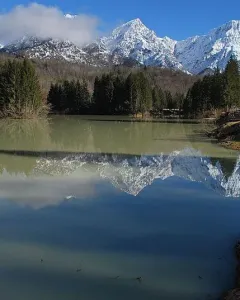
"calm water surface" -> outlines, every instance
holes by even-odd
[[[186,299],[218,299],[222,292],[233,286],[235,262],[231,247],[240,236],[240,167],[239,152],[224,149],[202,135],[208,126],[194,123],[148,122],[130,122],[127,118],[85,117],[54,117],[48,121],[0,121],[0,295],[0,299],[9,300],[43,299],[48,300],[139,299]]]

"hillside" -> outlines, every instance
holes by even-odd
[[[96,76],[101,76],[104,72],[120,71],[126,74],[126,76],[131,72],[137,72],[141,67],[113,66],[98,67],[89,65],[70,62],[64,60],[54,59],[45,60],[37,59],[32,59],[40,78],[40,82],[43,89],[47,94],[52,81],[53,83],[65,80],[80,79],[85,78],[88,82],[90,90],[93,90],[94,81]],[[163,69],[159,67],[148,67],[147,72],[152,83],[152,84],[160,87],[165,90],[169,90],[174,94],[177,92],[182,93],[186,93],[198,77],[196,76],[192,76],[180,71],[176,71],[169,69]],[[0,63],[9,58],[12,59],[23,59],[19,56],[2,53],[0,55]]]

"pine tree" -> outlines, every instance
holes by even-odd
[[[83,99],[82,90],[82,86],[79,80],[78,79],[75,85],[75,113],[77,114],[81,114],[83,105]]]
[[[165,93],[166,105],[168,109],[173,109],[174,107],[174,103],[172,95],[170,91],[165,91]]]
[[[104,92],[104,113],[109,114],[113,113],[114,111],[114,101],[113,103],[114,87],[113,80],[112,76],[108,74],[109,75],[104,75],[102,79],[103,88]]]
[[[219,108],[224,107],[224,100],[225,84],[224,76],[220,71],[218,67],[215,71],[213,77],[212,75],[211,92],[211,103],[213,108],[215,109]]]
[[[47,101],[50,106],[52,110],[58,111],[56,96],[57,95],[56,86],[55,84],[51,83],[50,89],[48,94]]]
[[[212,81],[213,77],[208,75],[209,76],[205,76],[201,82],[200,88],[200,92],[199,107],[199,111],[201,116],[203,116],[204,112],[209,111],[213,109],[213,102],[211,98]]]
[[[20,64],[21,72],[21,78],[20,82],[21,86],[21,95],[23,104],[26,108],[26,106],[30,107],[35,111],[39,109],[42,106],[43,102],[39,81],[34,68],[30,61],[26,59],[25,58],[21,66]]]
[[[193,117],[197,117],[202,110],[202,103],[201,105],[202,99],[202,94],[201,96],[202,91],[202,87],[201,80],[198,80],[193,86],[190,91],[189,95],[187,96],[191,97],[191,100],[189,101],[191,104],[191,113]]]
[[[232,56],[229,61],[226,68],[224,75],[225,77],[226,87],[224,95],[225,103],[226,107],[228,108],[239,107],[240,105],[240,81],[239,66],[237,60]]]
[[[191,91],[193,90],[189,89],[187,94],[185,98],[184,97],[183,106],[183,112],[184,116],[188,118],[189,117],[191,116],[192,112],[192,96]]]
[[[94,107],[95,113],[101,113],[102,109],[101,100],[101,82],[99,77],[97,75],[94,82],[94,89],[92,97],[92,102]]]
[[[82,108],[85,113],[90,107],[90,95],[87,82],[84,78],[81,86],[82,100]]]
[[[145,113],[150,111],[152,107],[152,91],[148,80],[146,76],[141,72],[138,75],[138,82],[139,86],[140,94],[139,108],[142,115],[142,117]]]
[[[160,106],[160,110],[163,110],[166,106],[166,101],[165,94],[161,88],[159,88],[159,92]]]
[[[20,118],[26,118],[46,114],[47,112],[47,106],[43,103],[43,99],[37,75],[33,66],[28,59],[23,60],[25,61],[10,60],[5,63],[2,68],[0,76],[0,104],[1,114],[4,116],[8,116]]]
[[[160,113],[163,107],[162,103],[161,94],[160,96],[160,91],[159,89],[155,87],[154,89],[153,87],[152,94],[153,110],[156,114]]]
[[[174,108],[178,109],[182,109],[184,101],[184,94],[177,92],[174,96]]]
[[[120,75],[119,75],[114,78],[114,83],[113,81],[114,87],[113,101],[114,105],[114,112],[118,114],[124,113],[128,113],[130,109],[129,102],[127,98],[127,94],[125,88],[125,79]]]
[[[127,77],[126,84],[126,97],[128,104],[129,102],[130,112],[131,114],[136,115],[139,111],[139,97],[140,91],[138,79],[137,75],[130,73],[131,74]]]

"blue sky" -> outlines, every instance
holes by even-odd
[[[145,25],[157,32],[158,36],[168,36],[175,39],[183,39],[193,35],[206,33],[211,29],[227,22],[233,19],[240,19],[240,0],[233,0],[229,1],[223,0],[203,0],[199,1],[181,0],[148,0],[69,0],[57,0],[53,1],[49,0],[39,0],[34,2],[45,5],[53,5],[58,7],[66,13],[83,13],[97,16],[102,22],[102,26],[106,32],[123,22],[139,17]],[[0,0],[0,11],[7,12],[17,5],[22,4],[26,5],[34,1],[21,0]]]

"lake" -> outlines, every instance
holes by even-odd
[[[141,300],[170,299],[218,299],[220,295],[234,285],[234,272],[236,263],[232,250],[236,240],[240,238],[240,165],[239,152],[225,149],[203,135],[209,125],[186,121],[182,122],[159,120],[152,122],[133,122],[129,118],[97,116],[71,117],[56,116],[47,121],[0,120],[0,298],[6,300],[19,299],[50,300],[97,299],[101,300],[136,299]]]

